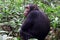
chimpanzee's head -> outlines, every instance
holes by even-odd
[[[34,10],[39,10],[37,5],[31,4],[27,4],[29,5],[26,5],[24,13],[24,14],[26,17],[29,13],[30,12]]]

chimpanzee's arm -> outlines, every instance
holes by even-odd
[[[29,31],[27,30],[29,29],[33,26],[34,22],[34,19],[38,17],[36,16],[38,16],[36,11],[33,11],[29,13],[26,19],[21,28],[21,30],[25,31]]]

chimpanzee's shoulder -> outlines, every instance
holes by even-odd
[[[34,10],[29,13],[29,14],[36,15],[40,13],[38,10]]]
[[[32,13],[39,13],[39,10],[34,10],[32,11],[30,12]]]
[[[37,18],[39,14],[39,11],[35,10],[32,10],[28,15],[27,17],[32,18]]]

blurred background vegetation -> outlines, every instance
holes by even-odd
[[[48,36],[49,38],[45,40],[59,40],[60,39],[60,30],[59,29],[60,29],[60,0],[0,0],[0,31],[2,31],[3,30],[3,25],[10,25],[9,27],[11,26],[12,29],[14,29],[14,30],[10,30],[10,32],[7,33],[7,34],[10,34],[10,35],[16,33],[19,34],[19,31],[22,24],[24,20],[24,15],[23,15],[23,12],[24,12],[24,7],[25,7],[25,5],[29,4],[29,3],[37,4],[42,12],[43,11],[45,14],[47,14],[50,20],[51,25],[50,26],[51,26],[51,31]],[[16,35],[12,35],[12,36],[16,36],[17,37],[18,35],[17,36]],[[4,31],[6,31],[4,30]],[[8,30],[7,30],[8,31]],[[11,32],[12,32],[12,33]],[[11,33],[11,34],[10,33]],[[47,37],[46,38],[47,38]]]

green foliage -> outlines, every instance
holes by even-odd
[[[23,11],[24,11],[23,0],[0,0],[0,23],[3,23],[3,26],[4,24],[11,25],[12,27],[16,28],[16,29],[20,27],[24,18]],[[18,27],[17,26],[18,26]],[[16,27],[17,27],[17,28]]]
[[[48,15],[46,16],[48,16],[50,20],[51,26],[52,27],[56,29],[56,28],[60,28],[60,1],[58,0],[0,0],[0,25],[4,25],[5,24],[10,25],[16,29],[13,31],[18,32],[19,32],[20,27],[19,29],[20,25],[21,26],[24,19],[23,10],[24,12],[24,7],[25,5],[30,3],[37,4],[42,11],[46,14]],[[19,40],[19,36],[18,39]]]
[[[29,3],[37,4],[41,10],[47,14],[51,22],[51,26],[55,28],[58,27],[60,27],[60,8],[59,3],[57,6],[57,2],[59,1],[54,0],[56,1],[52,0],[32,0],[34,1],[30,0],[0,0],[0,23],[1,23],[5,24],[10,25],[15,28],[18,26],[18,29],[20,27],[24,19],[23,10],[24,12],[24,6]],[[46,5],[46,3],[47,3],[47,4]]]
[[[44,4],[40,2],[38,3],[40,4],[38,4],[41,9],[47,14],[51,22],[51,27],[57,28],[58,27],[60,27],[60,22],[59,23],[60,19],[59,20],[60,16],[60,6],[54,7],[54,8],[51,6]],[[58,26],[58,25],[59,25],[59,26]]]

